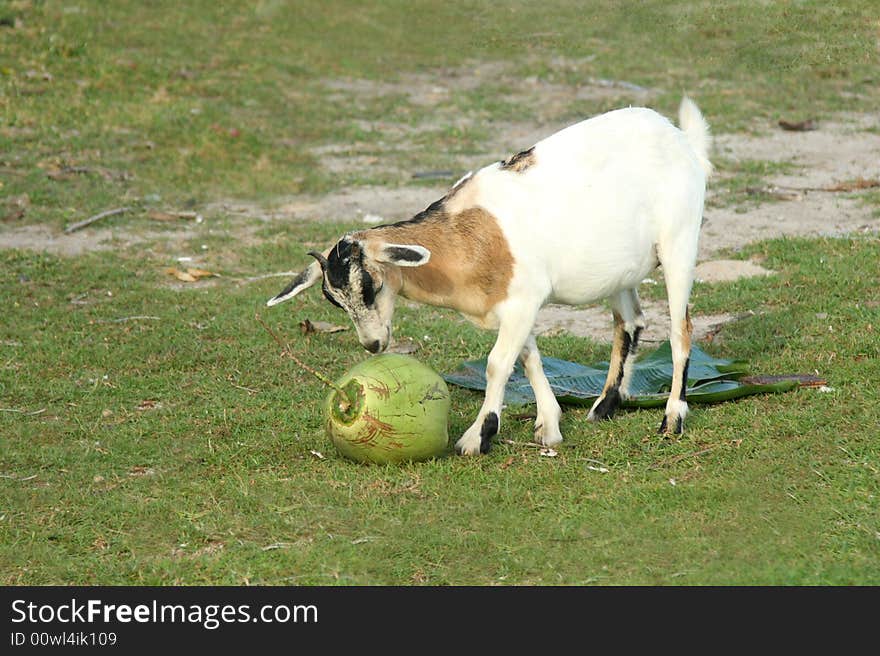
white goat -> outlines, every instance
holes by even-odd
[[[498,338],[488,357],[486,394],[479,415],[455,445],[461,454],[485,453],[499,428],[504,389],[518,356],[536,395],[535,439],[548,447],[562,441],[559,425],[561,410],[548,383],[532,331],[539,309],[546,303],[582,304],[609,298],[615,325],[609,374],[602,393],[591,409],[590,420],[609,418],[627,393],[633,356],[645,322],[635,288],[660,263],[668,291],[674,376],[660,432],[681,432],[688,405],[685,397],[691,330],[688,310],[708,173],[709,129],[695,103],[684,97],[679,110],[680,130],[654,111],[644,108],[619,109],[570,126],[512,157],[465,176],[441,199],[408,221],[349,233],[323,253],[310,253],[316,260],[267,304],[271,306],[291,298],[321,280],[326,298],[349,313],[362,345],[374,354],[386,349],[391,337],[391,322],[396,295],[460,311],[479,326],[498,330]]]

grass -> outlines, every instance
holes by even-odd
[[[97,7],[52,1],[16,0],[2,7],[4,49],[0,56],[0,150],[6,195],[29,194],[32,216],[61,225],[77,214],[100,211],[119,201],[157,197],[174,206],[203,203],[221,197],[270,198],[279,194],[323,193],[347,183],[370,183],[369,170],[341,179],[321,167],[312,149],[325,144],[385,140],[383,158],[410,165],[411,131],[388,135],[363,129],[364,122],[433,129],[438,116],[474,122],[476,134],[493,122],[533,116],[539,101],[524,103],[516,92],[530,76],[576,86],[591,78],[624,80],[657,90],[651,104],[668,113],[674,111],[683,90],[695,94],[716,130],[748,127],[755,118],[799,117],[842,109],[871,111],[876,107],[876,13],[872,1],[769,3],[756,12],[754,3],[593,2],[506,3],[490,10],[465,2],[448,3],[388,1],[366,5],[351,2],[145,3],[116,0]],[[437,68],[466,71],[483,60],[504,63],[504,72],[491,75],[480,88],[419,104],[407,101],[406,75],[422,74],[429,89]],[[613,96],[562,104],[542,118],[561,122],[618,105],[622,100]],[[404,81],[397,94],[378,97],[359,86],[326,88],[329,80]],[[94,172],[58,182],[46,174],[67,167],[103,168],[120,175],[109,180]],[[463,148],[456,134],[444,139],[442,133],[418,145],[423,167],[436,145]],[[456,173],[485,162],[454,160]]]
[[[287,359],[253,318],[257,311],[288,338],[300,356],[334,377],[362,358],[351,333],[298,336],[299,318],[345,323],[345,317],[311,293],[294,312],[264,313],[260,303],[280,286],[272,280],[243,285],[221,279],[213,286],[171,289],[156,266],[145,269],[135,257],[93,256],[69,260],[23,252],[4,252],[2,296],[13,300],[12,321],[4,329],[3,405],[25,412],[1,412],[3,493],[0,558],[5,583],[460,584],[524,583],[705,584],[847,584],[880,582],[878,408],[880,297],[873,282],[857,275],[880,257],[877,238],[767,241],[750,249],[781,275],[771,279],[703,286],[694,302],[703,311],[760,309],[758,317],[731,326],[711,351],[748,358],[761,373],[819,372],[835,391],[808,390],[695,409],[685,436],[667,440],[654,435],[657,412],[626,412],[609,424],[589,425],[581,408],[566,411],[561,428],[567,438],[556,458],[544,458],[530,445],[530,422],[506,419],[501,442],[483,459],[446,458],[398,467],[357,466],[336,456],[323,432],[319,402],[327,390]],[[485,353],[491,338],[446,311],[400,308],[399,331],[423,343],[418,357],[440,371]],[[560,336],[541,341],[547,354],[586,361],[608,357],[603,347]],[[479,407],[479,395],[453,388],[452,437],[464,431]],[[290,249],[252,248],[277,267],[298,257]],[[324,226],[286,226],[301,242],[320,238]],[[138,314],[158,320],[105,321]]]
[[[272,222],[206,209],[229,197],[270,205],[289,195],[327,193],[351,184],[411,184],[409,171],[477,165],[494,126],[516,118],[549,123],[606,108],[616,97],[542,107],[524,103],[522,78],[572,86],[587,78],[623,80],[656,90],[654,106],[671,113],[684,89],[694,94],[717,130],[745,129],[762,119],[876,110],[877,25],[873,2],[734,3],[503,3],[490,10],[471,3],[142,3],[119,1],[100,5],[18,0],[0,7],[0,212],[6,230],[35,225],[61,226],[110,207],[195,209],[206,213],[204,225],[159,224],[139,210],[114,219],[115,249],[66,258],[27,250],[0,250],[0,300],[8,310],[0,332],[0,577],[4,584],[880,584],[880,415],[880,307],[875,272],[880,250],[876,236],[763,242],[736,254],[780,273],[771,277],[695,288],[696,312],[758,312],[756,317],[728,326],[707,349],[717,356],[747,358],[759,373],[814,373],[825,376],[833,392],[806,390],[695,409],[684,437],[660,439],[656,411],[624,412],[611,423],[588,425],[584,409],[566,410],[561,424],[566,440],[552,459],[530,446],[531,422],[504,417],[501,440],[489,455],[391,467],[360,467],[336,456],[322,430],[322,385],[281,355],[254,317],[258,312],[309,362],[334,377],[364,357],[352,333],[300,335],[301,319],[348,323],[315,292],[273,311],[262,305],[286,280],[246,278],[305,266],[308,244],[324,244],[352,225]],[[403,305],[396,316],[396,334],[421,343],[417,357],[441,372],[486,354],[494,338],[448,311]],[[412,92],[429,90],[439,70],[463,76],[480,62],[500,64],[500,73],[472,89],[427,103]],[[327,170],[314,149],[338,143],[381,154],[389,169]],[[608,358],[607,346],[560,335],[540,341],[546,354],[588,363]],[[480,395],[454,388],[449,426],[452,443],[476,416]],[[189,253],[223,277],[177,284],[164,270]],[[743,188],[781,170],[763,162],[743,162],[732,173]],[[363,91],[359,79],[389,85],[386,95]]]

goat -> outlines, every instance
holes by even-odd
[[[409,220],[348,233],[326,251],[308,253],[316,260],[266,304],[271,306],[291,298],[321,280],[325,298],[350,314],[360,342],[371,353],[383,352],[391,340],[391,322],[396,296],[456,310],[481,327],[497,330],[497,339],[488,357],[486,394],[477,418],[455,445],[460,454],[486,453],[499,428],[505,386],[519,357],[536,396],[537,414],[534,429],[535,441],[549,447],[562,442],[559,424],[561,410],[545,375],[532,330],[540,307],[549,302],[577,305],[608,298],[614,319],[614,337],[607,381],[587,417],[592,420],[609,419],[627,393],[640,333],[646,326],[636,289],[648,274],[661,264],[667,288],[674,375],[659,433],[681,433],[688,408],[685,395],[692,329],[688,309],[701,224],[706,182],[712,168],[708,158],[711,134],[697,106],[686,96],[679,107],[679,128],[647,107],[618,109],[569,126],[508,159],[487,166],[460,179],[445,196]]]

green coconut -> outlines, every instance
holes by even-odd
[[[364,463],[393,463],[424,460],[442,455],[448,445],[448,430],[447,423],[450,404],[449,392],[445,382],[435,371],[412,357],[400,354],[384,354],[371,357],[352,368],[336,382],[336,387],[328,396],[325,404],[327,433],[339,452],[347,458]]]

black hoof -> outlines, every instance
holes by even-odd
[[[677,417],[675,421],[675,429],[672,431],[669,430],[668,421],[668,417],[664,416],[664,417],[658,430],[658,434],[674,434],[679,435],[683,433],[683,421],[681,417]]]
[[[617,387],[609,390],[591,412],[591,418],[595,420],[607,420],[612,418],[615,412],[620,405],[621,401],[621,396]]]
[[[480,434],[481,438],[480,453],[484,454],[489,452],[491,445],[491,438],[497,434],[499,429],[499,419],[497,414],[491,411],[484,419]]]

